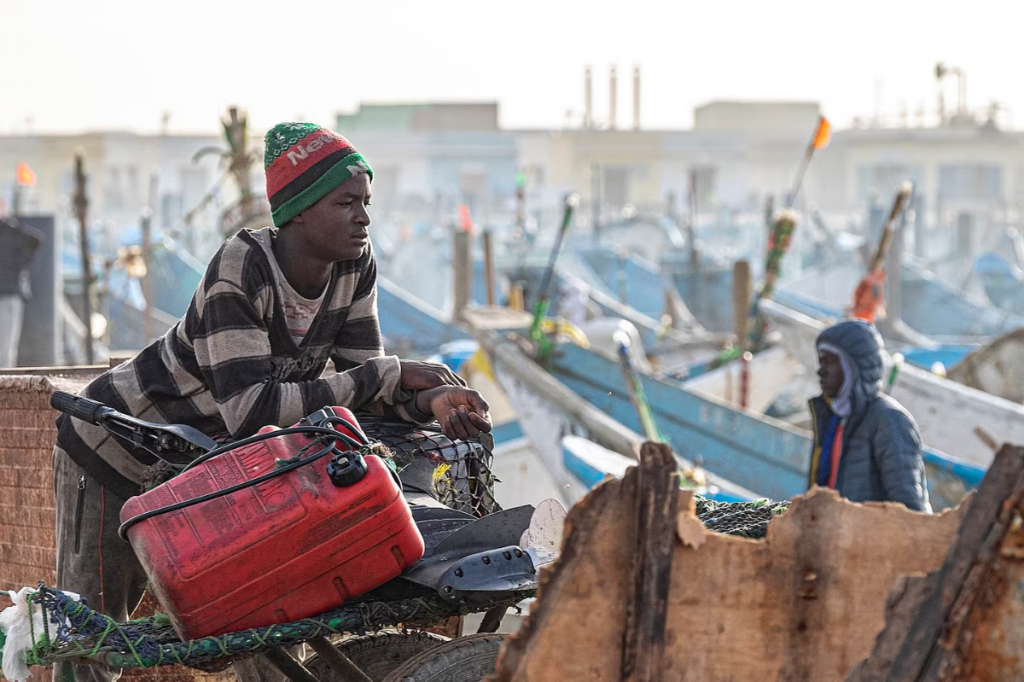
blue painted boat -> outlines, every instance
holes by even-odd
[[[591,489],[608,478],[622,478],[628,468],[636,465],[636,460],[619,454],[585,438],[569,435],[562,439],[562,460],[567,470],[571,473],[584,485]],[[695,493],[707,498],[722,502],[735,502],[750,501],[757,498],[751,492],[719,479],[715,482],[711,482],[693,488]]]
[[[378,314],[382,332],[389,352],[405,355],[425,355],[433,353],[442,345],[456,340],[469,338],[463,331],[446,319],[444,314],[400,287],[384,276],[378,275]]]
[[[589,248],[580,252],[580,256],[615,299],[620,303],[630,307],[653,319],[659,319],[665,310],[665,291],[667,283],[662,278],[656,266],[635,256],[605,248]]]
[[[974,271],[978,278],[988,299],[995,305],[1004,310],[1009,311],[1017,315],[1024,315],[1024,270],[1000,254],[991,252],[980,255],[974,264]]]

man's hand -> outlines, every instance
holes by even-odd
[[[489,406],[479,392],[471,389],[460,387],[444,386],[419,392],[416,407],[422,412],[434,415],[440,424],[446,436],[452,439],[465,439],[475,437],[481,432],[490,432]]]
[[[467,383],[447,366],[443,364],[405,360],[401,360],[401,388],[407,390],[427,390],[445,386],[465,387]]]

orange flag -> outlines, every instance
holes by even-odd
[[[832,132],[831,124],[829,122],[824,116],[820,116],[817,129],[811,146],[816,150],[822,149],[828,145],[830,141]]]
[[[24,161],[18,161],[16,169],[16,181],[18,185],[29,187],[34,186],[37,180],[35,172]]]

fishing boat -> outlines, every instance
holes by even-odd
[[[667,378],[636,373],[659,430],[680,456],[699,463],[710,472],[759,495],[775,499],[787,499],[806,490],[810,459],[812,434],[808,430],[727,402],[723,399],[689,390],[684,383]],[[561,342],[550,360],[551,376],[572,394],[627,429],[642,430],[641,420],[624,378],[619,358],[604,351]],[[983,477],[984,467],[928,448],[925,455],[933,506],[942,509],[954,505]],[[562,436],[572,433],[571,420],[553,424],[538,450],[558,450]],[[496,367],[498,380],[509,395],[534,394],[532,400],[538,401],[539,387],[519,387]],[[502,362],[500,354],[511,355],[510,342],[505,342],[490,350],[498,367],[509,367],[526,362],[522,353]],[[521,416],[524,432],[529,433],[529,420],[551,408],[544,408]],[[524,403],[532,398],[519,397]]]
[[[441,311],[407,291],[385,276],[378,274],[377,282],[378,316],[387,351],[395,354],[423,356],[436,352],[443,344],[469,337]]]
[[[563,497],[569,505],[581,498],[592,486],[606,475],[617,476],[622,460],[610,456],[601,460],[592,456],[595,450],[578,447],[580,443],[564,442],[567,436],[578,436],[620,457],[635,461],[636,453],[644,438],[638,433],[573,392],[555,376],[534,363],[513,341],[492,331],[479,331],[475,335],[487,352],[494,376],[516,411],[523,432],[544,465],[548,475],[562,490]],[[755,498],[753,492],[709,471],[704,472],[690,460],[679,457],[680,468],[685,474],[683,484],[706,496],[727,501]]]

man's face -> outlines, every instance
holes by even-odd
[[[358,259],[369,242],[368,228],[371,222],[367,209],[371,199],[370,178],[368,174],[362,173],[349,179],[298,216],[290,223],[288,229],[298,228],[298,234],[316,251],[333,261]]]
[[[841,361],[838,355],[825,351],[819,350],[818,354],[819,360],[819,368],[818,373],[820,386],[824,395],[830,398],[835,398],[839,393],[841,389],[845,378]]]

